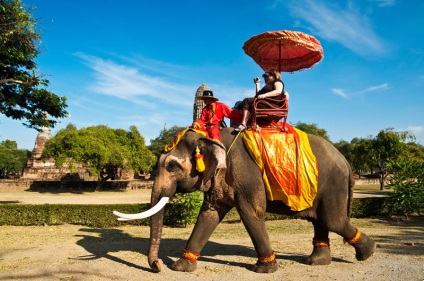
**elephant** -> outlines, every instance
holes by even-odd
[[[245,146],[242,138],[238,137],[233,128],[226,128],[221,131],[221,142],[207,138],[197,132],[188,130],[173,149],[161,155],[158,162],[158,172],[152,188],[151,203],[154,209],[138,214],[125,214],[114,212],[124,220],[137,219],[152,215],[150,225],[150,241],[148,257],[149,265],[154,272],[160,272],[164,264],[158,257],[163,225],[164,211],[163,206],[177,193],[188,193],[200,190],[204,192],[204,200],[193,230],[181,257],[172,266],[173,270],[188,272],[196,270],[201,251],[217,226],[231,209],[235,207],[253,243],[258,259],[252,270],[259,273],[271,273],[277,270],[278,266],[265,225],[265,212],[288,215],[310,221],[314,228],[313,247],[312,252],[305,262],[311,265],[326,265],[331,263],[329,232],[336,232],[355,248],[356,260],[363,261],[370,257],[375,251],[375,242],[364,233],[351,225],[349,217],[352,205],[354,181],[351,169],[345,158],[332,144],[320,137],[308,134],[309,143],[318,163],[318,190],[311,207],[301,211],[293,211],[281,201],[268,201],[261,173]],[[203,156],[205,171],[197,172],[195,155],[197,146]]]

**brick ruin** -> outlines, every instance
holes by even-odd
[[[43,127],[41,131],[37,135],[35,142],[34,148],[32,152],[32,156],[27,160],[27,164],[23,169],[21,178],[24,179],[34,180],[49,181],[62,180],[65,178],[69,178],[69,180],[94,180],[90,175],[87,165],[79,164],[75,172],[71,172],[70,168],[66,164],[59,168],[55,166],[55,160],[52,158],[45,160],[41,160],[41,156],[46,142],[53,137],[51,133],[49,128]]]

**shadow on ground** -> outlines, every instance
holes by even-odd
[[[105,258],[128,266],[147,271],[151,271],[150,268],[146,268],[118,258],[111,254],[115,252],[126,251],[131,251],[141,253],[147,256],[149,244],[149,238],[135,238],[118,229],[83,228],[79,230],[88,234],[86,235],[77,235],[82,238],[76,243],[92,254],[78,257],[79,260],[91,260]],[[220,256],[233,256],[256,257],[256,252],[252,247],[237,245],[229,245],[209,241],[202,251],[201,257],[202,261],[211,262],[217,264],[225,264],[250,269],[251,264],[240,262],[231,262],[215,257]],[[164,264],[170,269],[175,260],[181,256],[182,252],[186,245],[186,240],[180,239],[162,239],[160,247],[159,258],[163,260]],[[286,254],[282,255],[277,255],[278,259],[290,260],[294,262],[302,263],[306,256],[291,254]],[[337,258],[335,261],[344,262],[348,262]]]

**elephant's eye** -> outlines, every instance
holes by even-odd
[[[182,169],[181,165],[175,160],[171,160],[166,166],[166,170],[169,172],[176,172],[178,170]]]

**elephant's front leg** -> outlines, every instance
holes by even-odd
[[[177,271],[191,272],[197,269],[197,260],[200,256],[200,252],[209,239],[215,229],[225,216],[232,207],[222,204],[218,204],[215,209],[206,208],[206,205],[204,204],[200,213],[199,214],[197,221],[190,237],[187,243],[186,248],[183,253],[181,258],[176,261],[172,266],[173,269]]]
[[[253,270],[258,273],[272,273],[278,270],[278,265],[276,261],[275,253],[272,248],[268,234],[266,228],[264,216],[265,212],[265,204],[256,204],[247,203],[253,201],[244,201],[239,203],[238,209],[241,219],[247,230],[251,238],[258,256],[258,262],[254,265]],[[253,202],[257,202],[255,199]]]

